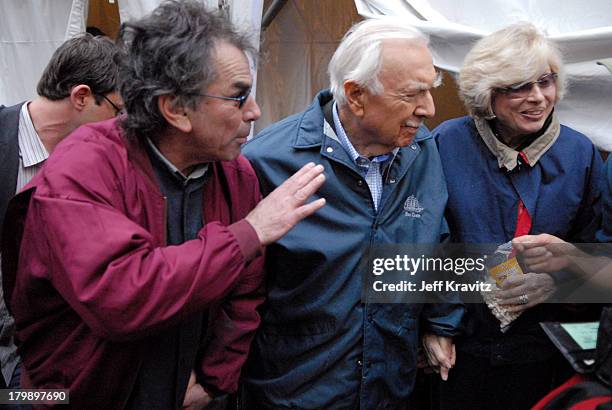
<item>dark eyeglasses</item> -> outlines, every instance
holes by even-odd
[[[530,93],[534,85],[537,84],[540,89],[547,89],[555,85],[556,85],[556,79],[559,74],[552,72],[542,75],[538,80],[529,82],[522,83],[511,85],[507,87],[498,88],[497,91],[507,95],[512,98],[522,98],[527,97]]]
[[[101,94],[97,94],[107,101],[113,108],[115,111],[115,116],[117,116],[124,113],[126,111],[123,109],[121,109],[106,96]]]
[[[199,96],[211,98],[223,100],[234,101],[238,103],[238,108],[241,109],[244,105],[250,95],[251,89],[249,88],[241,95],[237,97],[231,97],[219,96],[201,93],[194,93],[194,95],[199,95]]]

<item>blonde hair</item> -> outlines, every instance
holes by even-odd
[[[566,79],[561,52],[555,44],[549,40],[531,23],[522,22],[514,24],[490,34],[478,41],[466,56],[459,74],[458,82],[460,96],[471,116],[486,118],[494,116],[492,109],[492,93],[497,88],[502,88],[515,84],[535,80],[545,72],[551,70],[557,74],[556,83],[557,88],[556,102],[563,98],[566,88]]]

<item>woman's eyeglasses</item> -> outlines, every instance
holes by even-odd
[[[528,96],[532,90],[533,86],[537,84],[540,89],[547,89],[551,87],[556,85],[556,79],[559,74],[553,72],[542,75],[538,80],[528,82],[511,85],[507,87],[496,88],[497,91],[507,95],[512,98],[523,98]]]

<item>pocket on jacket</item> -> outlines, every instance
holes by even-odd
[[[265,325],[259,330],[254,351],[255,366],[251,367],[252,373],[263,375],[267,378],[284,375],[299,366],[307,367],[306,373],[316,373],[325,367],[328,361],[329,351],[325,347],[328,341],[333,340],[336,330],[336,322],[333,317],[325,320],[296,323],[288,323],[284,325]]]
[[[401,309],[402,304],[389,304],[383,311],[379,311],[374,316],[374,323],[381,337],[380,343],[384,343],[386,351],[390,352],[394,351],[401,357],[405,359],[409,362],[416,361],[416,354],[418,346],[418,338],[419,334],[418,325],[418,320],[415,316],[415,311],[405,308]],[[406,311],[398,312],[400,309]]]

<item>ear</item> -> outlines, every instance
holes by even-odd
[[[363,117],[365,110],[365,104],[367,100],[367,94],[362,86],[361,86],[352,80],[346,80],[343,85],[344,90],[347,101],[347,105],[353,114],[358,117]]]
[[[72,88],[69,98],[72,105],[79,112],[84,110],[87,106],[90,100],[95,98],[89,86],[81,84]]]
[[[490,100],[489,105],[485,113],[485,114],[484,118],[488,120],[492,120],[496,118],[496,115],[494,110],[496,95],[495,93],[492,93]]]
[[[162,115],[170,125],[184,133],[189,133],[192,129],[192,123],[185,107],[177,103],[176,96],[166,94],[158,97],[158,109]]]

